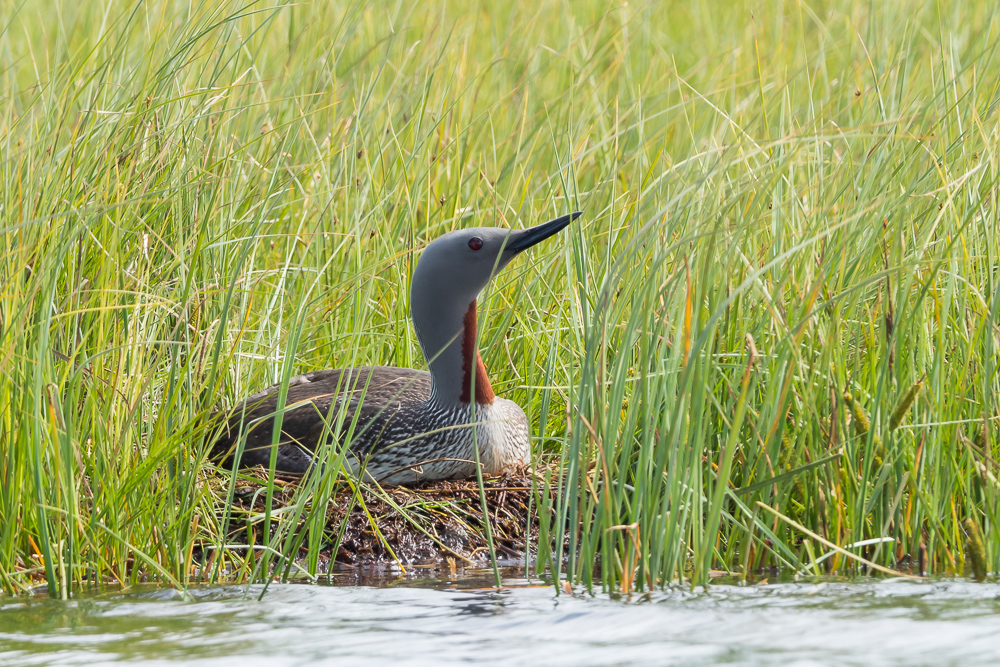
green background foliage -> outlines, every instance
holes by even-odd
[[[203,461],[212,411],[301,371],[363,364],[424,365],[408,317],[408,281],[421,247],[446,230],[473,225],[528,226],[575,209],[585,213],[573,226],[506,270],[481,302],[480,343],[497,392],[522,404],[532,424],[542,526],[537,570],[562,568],[572,580],[619,590],[707,580],[713,568],[751,577],[774,565],[789,573],[855,572],[851,561],[801,531],[791,521],[842,547],[888,568],[902,567],[924,549],[930,573],[963,573],[966,518],[981,524],[989,570],[997,570],[998,225],[1000,18],[992,2],[792,3],[456,2],[43,2],[0,4],[0,583],[12,592],[43,580],[64,594],[73,582],[161,580],[180,587],[198,578],[260,579],[304,546],[310,571],[323,545],[322,508],[343,478],[310,479],[285,513],[255,519],[275,522],[273,538],[255,550],[227,549],[226,481]],[[208,575],[191,559],[196,544],[214,554]]]

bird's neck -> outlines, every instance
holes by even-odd
[[[491,405],[495,398],[487,373],[476,344],[477,330],[477,304],[473,299],[464,312],[439,302],[413,304],[413,322],[432,376],[431,399],[437,403],[447,405],[469,405],[471,397],[480,405]]]
[[[476,344],[477,332],[477,303],[474,299],[470,304],[465,314],[463,324],[462,351],[462,388],[459,398],[460,402],[469,403],[471,391],[474,385],[476,403],[482,405],[493,404],[495,396],[488,377],[486,369]],[[475,373],[474,383],[471,375]]]

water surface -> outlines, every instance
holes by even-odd
[[[188,599],[171,589],[115,592],[68,601],[0,598],[0,665],[215,665],[264,666],[379,664],[391,661],[408,664],[687,665],[995,665],[1000,654],[1000,586],[959,581],[786,584],[745,587],[717,585],[700,592],[676,590],[624,600],[605,595],[555,596],[552,587],[509,578],[503,591],[489,590],[487,578],[456,581],[408,581],[386,586],[272,585],[259,602],[261,587],[215,587],[192,591]]]

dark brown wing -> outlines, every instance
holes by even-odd
[[[336,422],[341,410],[345,411],[342,432],[348,429],[356,412],[360,412],[353,436],[352,449],[363,450],[377,438],[380,424],[406,404],[427,401],[430,394],[430,373],[413,369],[380,366],[317,371],[293,378],[287,391],[276,460],[276,470],[289,473],[305,473],[311,465],[313,452],[326,433],[326,441],[330,442],[329,430]],[[246,436],[246,441],[239,467],[268,466],[280,385],[276,385],[249,397],[230,411],[226,427],[213,447],[212,456],[225,467],[231,467],[240,438]],[[341,440],[342,433],[338,433],[337,440]]]

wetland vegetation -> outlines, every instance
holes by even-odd
[[[332,467],[291,486],[267,472],[235,478],[208,463],[215,412],[260,389],[309,370],[375,364],[425,366],[408,317],[408,280],[421,247],[442,232],[473,224],[523,227],[580,209],[575,225],[510,266],[480,300],[479,344],[497,394],[519,402],[531,422],[534,462],[522,497],[529,574],[560,571],[574,585],[623,592],[707,582],[715,570],[750,580],[772,571],[809,575],[896,572],[956,575],[998,570],[998,367],[1000,296],[1000,12],[994,2],[794,3],[632,2],[347,2],[42,0],[0,5],[0,589],[13,594],[44,584],[56,596],[82,585],[152,581],[179,588],[206,581],[263,582],[275,575],[320,573],[348,524],[329,520],[341,497],[368,520],[373,538],[389,547],[378,525],[402,520],[419,533],[446,515],[468,523],[479,496],[416,497],[359,483]]]

